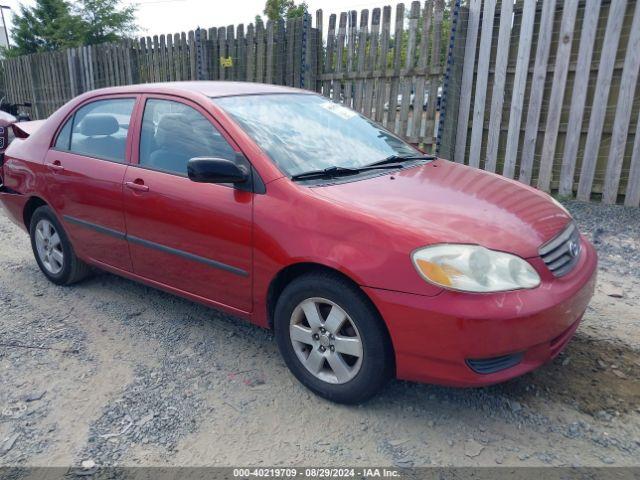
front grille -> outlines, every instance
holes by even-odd
[[[488,374],[493,373],[510,368],[520,363],[524,355],[522,352],[520,352],[501,356],[484,359],[467,359],[466,362],[469,367],[475,372],[481,374]]]
[[[581,253],[580,240],[580,236],[577,228],[574,222],[571,222],[563,231],[551,240],[540,247],[539,252],[541,258],[554,276],[559,277],[567,274],[574,268],[578,261]]]

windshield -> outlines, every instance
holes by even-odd
[[[283,172],[291,176],[311,171],[333,167],[358,168],[392,156],[416,156],[419,151],[363,116],[347,108],[316,95],[288,94],[273,94],[271,95],[243,96],[216,98],[214,102],[232,116],[241,126],[270,157]]]

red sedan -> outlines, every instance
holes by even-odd
[[[46,277],[56,284],[67,285],[83,279],[96,267],[235,314],[263,327],[274,328],[280,351],[293,374],[315,393],[337,402],[356,403],[373,395],[391,377],[456,386],[479,386],[504,381],[539,367],[561,351],[575,332],[594,290],[597,259],[594,248],[581,236],[568,212],[547,194],[500,176],[426,155],[366,118],[311,92],[251,83],[191,82],[128,86],[93,91],[73,99],[45,121],[13,125],[17,138],[8,146],[1,169],[0,200],[10,218],[29,232],[36,261]]]

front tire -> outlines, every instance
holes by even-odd
[[[31,219],[29,228],[33,253],[40,269],[49,280],[58,285],[70,285],[83,279],[91,273],[91,268],[76,256],[69,239],[65,231],[50,207],[42,206],[35,210]]]
[[[320,396],[337,403],[352,404],[360,403],[375,395],[394,374],[394,357],[388,333],[377,311],[360,289],[347,280],[335,274],[322,272],[304,275],[287,286],[278,300],[275,311],[275,333],[280,351],[288,367],[300,382]]]

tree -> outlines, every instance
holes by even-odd
[[[307,3],[303,1],[298,5],[296,5],[295,0],[267,0],[265,6],[264,13],[268,18],[270,20],[275,21],[281,19],[302,17],[308,11],[308,7]]]
[[[302,2],[296,6],[293,1],[291,1],[286,13],[286,18],[298,18],[304,16],[308,11],[308,6],[306,2]]]
[[[81,18],[73,13],[69,4],[64,0],[38,0],[36,4],[31,8],[24,5],[20,5],[20,13],[15,16],[12,37],[15,46],[9,50],[11,54],[19,55],[33,52],[54,50],[59,48],[76,46],[81,44],[84,37],[84,26]]]
[[[12,32],[12,39],[15,46],[7,50],[6,55],[12,56],[59,49],[116,40],[127,37],[136,31],[134,6],[120,8],[120,0],[83,0],[74,7],[66,0],[36,0],[34,7],[20,6],[20,13],[15,16]]]
[[[82,0],[81,7],[78,12],[85,24],[85,31],[84,44],[92,44],[110,42],[123,38],[129,37],[134,34],[137,28],[135,21],[135,7],[130,5],[120,9],[120,0]]]

